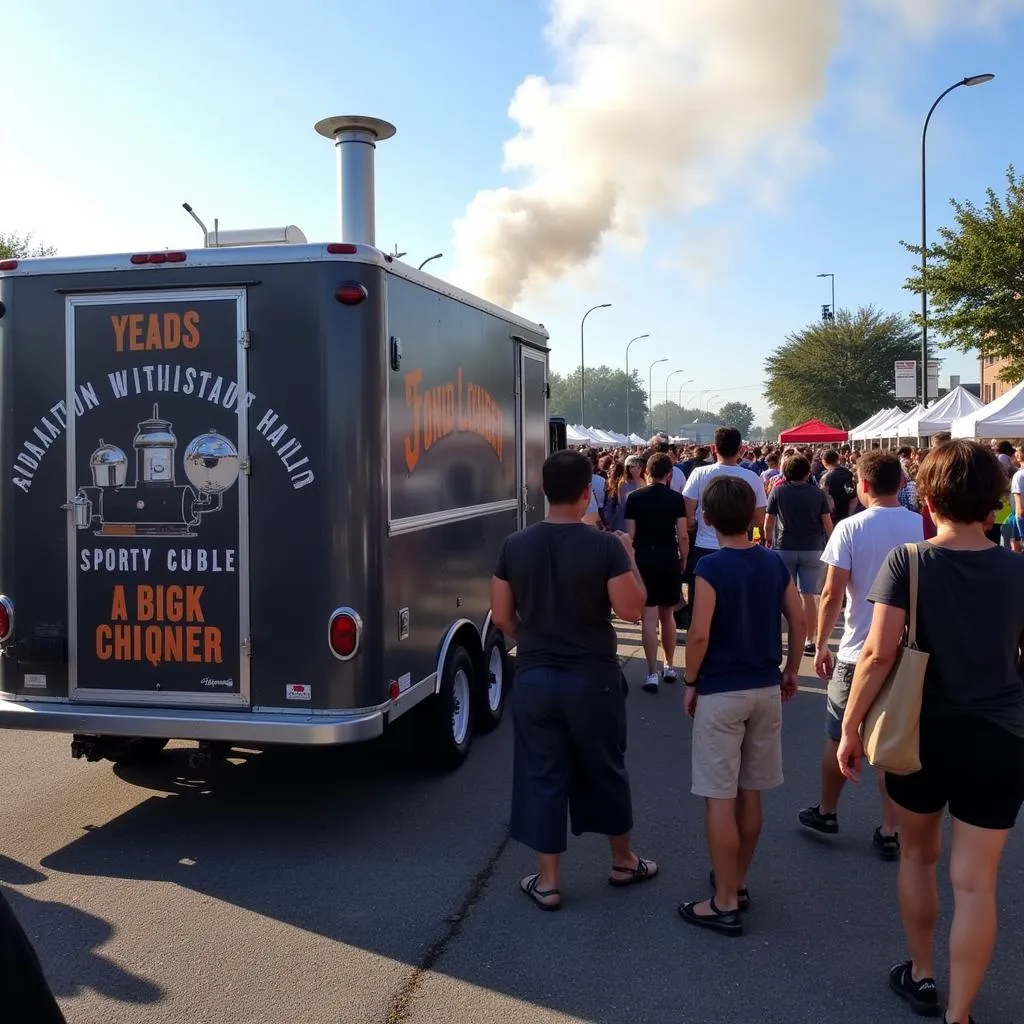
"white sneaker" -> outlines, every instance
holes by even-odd
[[[654,693],[658,692],[659,686],[659,678],[657,672],[648,676],[642,688],[645,692]]]
[[[674,667],[666,665],[663,669],[662,678],[666,683],[673,683],[677,681],[677,672]]]

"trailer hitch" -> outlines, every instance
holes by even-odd
[[[75,734],[72,738],[71,748],[72,758],[77,759],[85,758],[90,763],[104,759],[106,746],[102,737],[79,734]]]
[[[210,741],[201,741],[196,749],[189,754],[188,762],[190,769],[197,770],[209,768],[215,760],[219,761],[227,758],[231,749],[231,743]]]

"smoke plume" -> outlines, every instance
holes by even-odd
[[[609,235],[636,242],[650,217],[709,205],[729,182],[768,175],[806,158],[810,150],[802,131],[826,87],[826,73],[839,30],[840,0],[553,0],[548,35],[564,79],[555,84],[534,75],[523,80],[507,111],[519,131],[504,147],[504,171],[522,176],[522,186],[479,191],[454,229],[459,282],[500,304],[513,305],[528,284],[547,284],[591,260]]]
[[[806,134],[811,114],[825,93],[828,67],[837,49],[842,15],[875,16],[870,33],[924,38],[942,31],[991,29],[1024,10],[1024,0],[831,0],[552,0],[547,36],[557,58],[559,81],[530,75],[518,88],[507,111],[519,130],[504,146],[504,170],[523,184],[478,192],[454,227],[456,278],[461,284],[501,304],[513,305],[529,284],[545,285],[590,262],[607,239],[642,245],[645,224],[660,215],[673,215],[713,203],[728,189],[754,199],[777,194],[779,186],[820,153]]]

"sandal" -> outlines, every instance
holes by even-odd
[[[678,911],[681,917],[689,923],[733,937],[743,935],[743,923],[737,910],[724,911],[718,908],[713,897],[709,902],[712,911],[710,915],[697,913],[695,908],[700,901],[679,904]]]
[[[647,861],[637,856],[637,866],[633,868],[612,865],[612,871],[628,876],[622,879],[608,878],[609,884],[614,887],[624,887],[647,881],[656,877],[659,872],[658,866],[652,861]]]
[[[750,904],[749,889],[745,887],[737,890],[738,902],[738,909],[741,911],[748,911]],[[709,882],[712,889],[717,889],[715,872],[712,870],[709,877]]]
[[[545,900],[556,896],[560,898],[560,890],[556,889],[542,890],[538,889],[539,874],[533,874],[522,879],[520,883],[521,891],[530,898],[536,906],[545,911],[557,911],[561,905],[560,901],[553,903],[544,902]]]

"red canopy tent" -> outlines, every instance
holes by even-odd
[[[833,443],[844,442],[848,440],[848,435],[846,431],[828,425],[815,418],[780,433],[779,438],[779,443]]]

